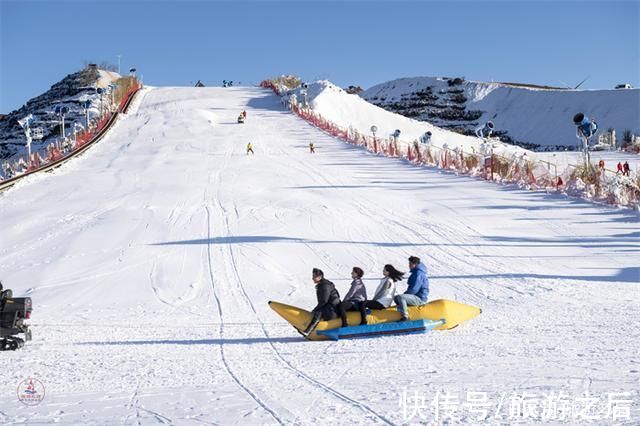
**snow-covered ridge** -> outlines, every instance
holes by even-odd
[[[29,100],[20,108],[4,116],[0,123],[0,159],[11,159],[19,157],[26,157],[26,152],[24,132],[17,121],[31,114],[35,117],[31,128],[42,128],[44,137],[40,140],[33,139],[32,146],[32,152],[41,150],[60,135],[60,122],[53,112],[54,107],[58,105],[69,107],[69,112],[65,118],[65,131],[67,135],[71,134],[76,123],[84,127],[86,117],[78,101],[82,99],[90,102],[89,113],[89,119],[96,119],[100,114],[100,95],[96,92],[96,88],[104,88],[122,77],[117,73],[100,69],[88,67],[80,71],[70,74],[55,84],[46,92]]]
[[[470,131],[478,124],[491,119],[503,136],[525,144],[531,144],[540,150],[550,147],[565,146],[576,147],[575,129],[571,120],[575,112],[583,112],[597,121],[601,130],[613,128],[620,137],[626,129],[640,135],[640,89],[604,90],[569,90],[534,86],[458,80],[455,85],[451,79],[427,77],[397,79],[376,85],[361,93],[362,98],[389,110],[443,127],[457,128],[463,131]]]
[[[306,97],[310,107],[325,118],[343,127],[351,127],[363,134],[371,134],[370,128],[373,124],[378,128],[377,137],[386,139],[397,129],[401,130],[400,140],[410,142],[417,140],[429,130],[432,134],[431,144],[439,148],[448,147],[452,149],[458,147],[467,152],[480,152],[483,148],[483,140],[475,137],[467,136],[435,126],[430,123],[416,120],[386,110],[371,103],[356,95],[352,95],[328,81],[324,80],[308,84]],[[504,143],[495,141],[494,153],[506,156],[528,154],[530,158],[534,158],[535,154],[522,148]],[[298,102],[304,100],[304,94],[300,89],[295,91]]]
[[[508,183],[514,183],[527,188],[560,191],[571,195],[618,205],[637,206],[638,194],[637,174],[634,170],[630,176],[621,176],[602,163],[601,171],[587,178],[576,172],[578,165],[583,163],[579,153],[566,152],[545,160],[545,153],[535,153],[510,144],[503,143],[493,138],[486,140],[481,138],[466,136],[384,110],[344,91],[327,81],[317,81],[292,91],[279,90],[299,115],[333,134],[336,126],[343,131],[334,134],[350,143],[362,144],[361,137],[348,135],[372,135],[370,126],[376,126],[376,137],[378,144],[391,145],[391,135],[399,130],[401,135],[393,144],[398,144],[391,156],[406,155],[410,162],[417,159],[419,164],[429,164],[467,174],[481,175],[488,179]],[[419,143],[420,137],[427,131],[432,132],[431,142],[427,145]],[[594,153],[593,168],[605,159]],[[380,153],[371,137],[367,148]],[[491,171],[487,172],[485,165],[491,160]],[[474,157],[473,166],[465,160]],[[311,116],[305,113],[311,107]]]

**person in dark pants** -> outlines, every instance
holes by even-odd
[[[313,332],[321,320],[327,321],[338,317],[340,309],[340,296],[333,283],[325,279],[322,271],[315,267],[312,272],[312,279],[315,284],[317,299],[317,305],[312,311],[312,319],[306,329],[300,333],[306,337]]]
[[[342,327],[348,326],[347,319],[347,311],[361,311],[361,325],[366,325],[366,316],[361,308],[361,306],[365,301],[367,297],[366,288],[362,282],[362,278],[364,273],[362,269],[358,267],[353,267],[351,274],[353,280],[351,286],[342,303],[341,304],[340,314],[342,321]]]
[[[404,273],[396,270],[392,265],[388,264],[383,267],[383,277],[375,292],[373,300],[368,300],[361,304],[361,317],[365,318],[364,324],[366,324],[366,310],[368,309],[381,310],[390,307],[394,297],[396,289],[396,282],[403,280]]]

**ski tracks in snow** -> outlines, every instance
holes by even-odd
[[[213,215],[209,203],[206,204],[209,265],[211,283],[221,320],[219,332],[221,337],[220,346],[224,365],[236,383],[279,423],[293,423],[308,422],[310,416],[314,422],[332,415],[342,422],[350,418],[354,422],[361,421],[363,414],[369,423],[378,424],[393,424],[391,421],[368,406],[315,379],[296,367],[281,354],[243,285],[232,243],[216,244],[216,248],[212,250],[212,231],[216,232],[216,237],[227,237],[231,233],[229,221],[230,211],[234,212],[236,218],[240,217],[235,202],[228,210],[223,206],[221,189],[225,186],[221,180],[226,168],[226,158],[211,186],[219,189],[213,200]],[[244,313],[256,319],[260,325],[262,336],[254,339],[267,343],[270,356],[266,356],[261,343],[229,346],[233,356],[227,356],[227,347],[225,349],[224,308],[236,304],[234,314]],[[300,410],[307,405],[296,401],[288,402],[281,396],[295,394],[299,397],[304,396],[309,403],[304,411]],[[219,285],[225,285],[227,298],[222,300],[215,288]],[[277,371],[279,376],[276,380],[268,374],[264,381],[265,371]],[[346,406],[333,406],[326,401],[327,396]],[[234,362],[242,362],[243,368],[234,369],[230,364]],[[314,415],[313,410],[316,401],[323,402]],[[215,226],[211,226],[211,217],[216,218]],[[259,369],[253,372],[251,367]]]

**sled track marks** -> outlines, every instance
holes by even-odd
[[[274,357],[296,376],[305,381],[313,387],[329,394],[341,401],[361,410],[383,424],[394,425],[394,423],[368,406],[358,401],[311,377],[296,367],[281,354],[274,343],[270,340],[267,340]],[[228,260],[225,260],[233,276],[237,288],[246,304],[260,324],[262,332],[267,339],[271,338],[265,324],[260,317],[251,299],[248,295],[240,277],[235,254],[231,245],[228,244],[224,246],[228,249]],[[227,236],[230,232],[230,228],[227,211],[220,201],[220,197],[216,197],[217,206],[224,217],[224,225]],[[233,208],[237,216],[238,211],[235,202]]]
[[[290,370],[296,374],[300,378],[306,381],[312,385],[332,395],[338,399],[344,402],[354,406],[371,415],[388,425],[393,425],[393,423],[383,416],[379,414],[369,407],[316,380],[294,366],[286,359],[282,355],[278,350],[272,341],[268,341],[270,347],[275,356]],[[229,246],[230,257],[233,271],[236,278],[237,285],[244,299],[261,325],[263,333],[267,338],[271,338],[264,324],[258,314],[251,300],[246,292],[239,275],[236,261],[233,253],[233,249]]]
[[[246,393],[277,422],[280,424],[284,424],[283,420],[256,395],[252,390],[245,386],[232,370],[226,358],[223,340],[224,340],[224,319],[222,305],[217,292],[214,279],[211,251],[211,215],[209,207],[205,206],[207,217],[207,236],[208,242],[207,247],[208,271],[213,294],[215,299],[220,322],[219,329],[220,343],[219,347],[222,361],[226,370],[235,383]]]

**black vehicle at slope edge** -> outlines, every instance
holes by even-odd
[[[30,297],[14,298],[11,289],[4,290],[0,281],[0,351],[11,350],[15,350],[24,346],[24,341],[31,341],[31,332],[28,325],[23,322],[31,317],[32,307],[32,302]],[[16,336],[22,333],[24,334],[24,339]]]

